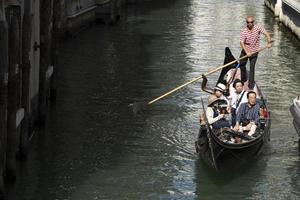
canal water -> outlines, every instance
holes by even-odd
[[[300,93],[300,43],[293,34],[273,18],[273,14],[264,6],[263,1],[249,0],[208,1],[202,0],[157,0],[144,2],[137,6],[131,6],[123,13],[120,23],[115,26],[96,25],[63,44],[59,59],[59,86],[56,104],[51,106],[45,130],[37,133],[32,141],[28,160],[19,164],[17,185],[8,188],[8,199],[61,200],[122,199],[300,199],[300,158],[297,134],[292,125],[289,107],[294,97]],[[234,171],[223,174],[217,174],[204,165],[195,152],[194,143],[197,137],[199,127],[198,118],[201,106],[201,98],[207,99],[207,95],[200,88],[200,82],[189,86],[183,90],[148,107],[144,112],[134,115],[128,106],[131,102],[150,100],[206,72],[212,67],[222,65],[224,57],[224,47],[229,46],[236,58],[239,54],[239,31],[245,24],[245,15],[255,15],[256,22],[263,25],[271,33],[274,43],[272,48],[260,54],[257,63],[256,79],[267,97],[272,117],[271,141],[260,158],[248,168],[238,172]],[[218,74],[209,75],[209,85],[213,86]]]

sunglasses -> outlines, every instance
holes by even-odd
[[[251,24],[249,23],[253,24],[255,22],[253,21],[246,21],[247,24]]]

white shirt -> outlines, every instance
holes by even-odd
[[[206,112],[206,114],[207,120],[210,125],[216,122],[222,118],[220,114],[218,113],[219,115],[216,117],[214,117],[214,111],[212,107],[207,107]],[[231,119],[231,115],[227,114],[225,115],[225,119],[230,121]]]
[[[207,120],[210,125],[216,122],[217,121],[221,118],[219,114],[217,117],[214,117],[214,112],[212,107],[207,107],[206,112]]]
[[[236,91],[232,93],[231,98],[231,104],[232,108],[235,108],[237,110],[242,103],[248,102],[247,97],[247,92],[243,90],[241,93],[237,94]],[[243,95],[243,96],[240,102],[238,107],[236,107],[238,102],[241,97],[242,93]]]

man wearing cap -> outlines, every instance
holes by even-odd
[[[220,113],[218,104],[220,100],[215,94],[213,94],[208,97],[208,106],[206,110],[206,114],[208,122],[214,129],[217,129],[226,127],[230,127],[230,123],[229,122],[226,118],[227,117],[226,115],[228,114]]]

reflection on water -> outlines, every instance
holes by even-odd
[[[19,171],[18,182],[8,195],[10,199],[175,199],[299,199],[299,178],[300,168],[297,136],[291,122],[291,116],[288,109],[294,97],[299,93],[300,75],[300,50],[299,41],[284,27],[276,21],[271,13],[261,2],[240,0],[236,1],[173,0],[157,1],[153,0],[129,9],[126,16],[120,24],[113,27],[95,26],[63,45],[59,62],[60,72],[58,97],[56,105],[52,106],[46,130],[38,134],[31,150],[29,159]],[[206,94],[200,91],[200,84],[196,83],[170,97],[156,103],[141,114],[134,115],[127,105],[133,101],[150,100],[206,71],[211,67],[218,66],[223,63],[225,46],[229,46],[236,58],[239,54],[239,33],[248,14],[253,14],[257,22],[264,25],[271,33],[274,40],[274,47],[260,54],[257,65],[256,79],[268,98],[272,119],[271,142],[259,160],[241,171],[227,174],[216,174],[202,164],[195,153],[194,142],[197,138],[199,125],[198,120],[201,97],[206,98]],[[213,85],[218,75],[214,74],[209,77],[209,84]]]
[[[259,183],[255,181],[253,181],[254,177],[261,177],[266,169],[266,164],[267,158],[265,157],[254,163],[250,163],[246,166],[237,170],[230,171],[226,173],[217,173],[210,169],[199,160],[195,161],[197,162],[196,174],[197,186],[196,194],[198,194],[199,199],[225,199],[229,197],[237,199],[261,199],[261,193],[254,191],[258,189],[262,191],[259,192],[266,192],[261,187],[263,183]]]

